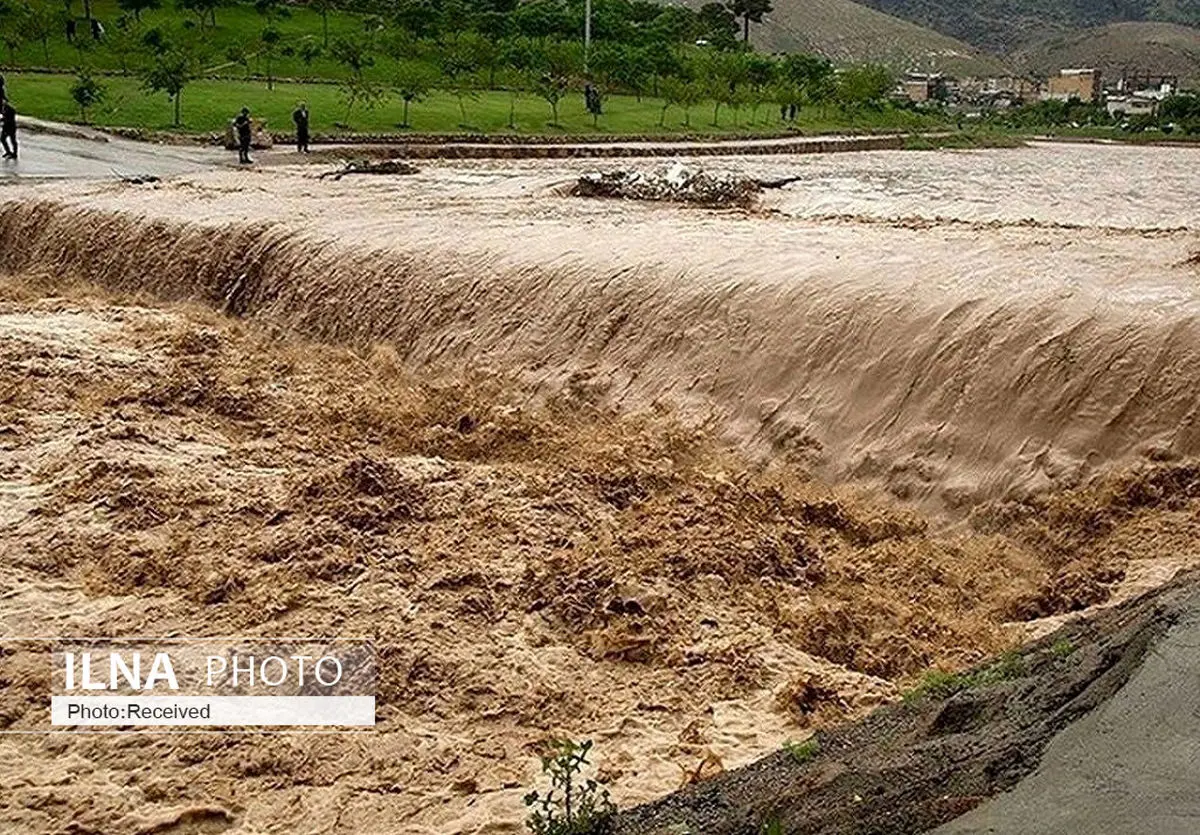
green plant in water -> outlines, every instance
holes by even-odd
[[[593,746],[591,740],[578,743],[568,740],[560,740],[552,743],[551,752],[542,757],[542,772],[550,778],[551,786],[547,792],[532,791],[525,796],[524,803],[533,810],[527,820],[527,827],[535,835],[603,835],[611,830],[616,808],[610,799],[608,790],[593,779],[582,780],[581,772],[588,763],[587,756]]]

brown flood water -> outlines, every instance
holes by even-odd
[[[55,183],[8,188],[0,205],[0,240],[11,272],[0,286],[0,542],[12,556],[1,571],[0,633],[375,634],[385,653],[377,733],[361,744],[225,737],[139,737],[155,761],[130,756],[125,741],[82,737],[0,743],[0,829],[186,832],[187,824],[234,832],[518,832],[539,745],[557,733],[596,739],[602,772],[622,806],[650,799],[717,768],[738,765],[895,696],[931,665],[966,665],[1074,611],[1158,581],[1199,559],[1200,480],[1188,460],[1200,452],[1197,151],[1046,144],[1013,151],[866,154],[700,161],[706,169],[806,179],[765,195],[759,211],[722,212],[565,198],[561,185],[581,173],[630,163],[424,163],[415,177],[317,180],[318,169],[215,171],[148,185]],[[5,727],[38,722],[44,660],[31,648],[6,659]],[[362,471],[410,498],[401,510],[359,490]]]

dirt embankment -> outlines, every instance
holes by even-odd
[[[623,815],[616,831],[626,835],[688,831],[708,835],[752,835],[773,826],[792,835],[927,832],[1009,789],[1040,766],[1047,747],[1058,734],[1110,702],[1137,674],[1175,626],[1188,622],[1192,638],[1200,605],[1200,574],[1192,573],[1169,587],[1065,629],[967,674],[931,679],[902,702],[877,711],[864,721],[818,733],[805,748],[787,750]],[[1125,773],[1121,768],[1130,753],[1103,745],[1104,728],[1081,731],[1094,753],[1109,759],[1106,782],[1043,785],[1024,802],[1025,826],[999,815],[949,830],[956,832],[1095,831],[1119,809],[1124,822],[1109,831],[1133,832],[1141,826],[1125,810],[1140,803],[1143,813],[1169,824],[1155,831],[1190,831],[1191,791],[1196,767],[1184,751],[1172,753],[1169,739],[1159,740],[1163,760],[1173,757],[1182,767],[1173,776],[1153,772],[1154,754]],[[1160,721],[1190,723],[1191,699],[1160,681],[1157,690],[1167,700],[1153,706],[1135,704],[1124,724],[1143,724],[1133,735],[1157,736],[1151,728]],[[1096,815],[1089,807],[1105,805],[1105,797],[1127,784],[1132,797],[1115,799],[1114,808]],[[1186,654],[1176,657],[1179,675],[1194,675],[1195,665]],[[1090,819],[1087,830],[1070,824]]]
[[[360,350],[306,343],[289,334],[198,308],[111,296],[44,275],[5,280],[0,298],[0,442],[4,446],[0,631],[4,634],[371,634],[382,652],[377,732],[355,741],[303,736],[8,737],[0,741],[0,822],[17,831],[139,832],[191,816],[228,831],[381,832],[520,832],[521,796],[536,774],[536,754],[558,734],[597,740],[602,776],[625,808],[775,750],[785,741],[888,702],[932,665],[959,668],[1001,651],[1022,634],[1009,621],[1069,611],[1106,599],[1121,580],[1164,569],[1161,550],[1197,541],[1197,473],[1183,465],[1156,465],[1093,489],[1006,507],[989,521],[995,532],[933,535],[927,519],[868,494],[823,487],[795,460],[755,467],[724,448],[715,434],[682,425],[666,410],[617,415],[581,376],[550,400],[533,400],[498,368],[425,380],[409,374],[389,345]],[[38,646],[17,644],[3,658],[3,724],[9,730],[31,729],[44,719],[47,666]]]

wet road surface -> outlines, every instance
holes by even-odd
[[[231,163],[230,155],[217,149],[158,145],[107,137],[87,131],[70,136],[25,129],[18,134],[20,157],[16,160],[0,159],[0,180],[31,179],[88,179],[145,176],[163,177],[197,172]]]

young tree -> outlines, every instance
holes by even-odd
[[[418,38],[433,37],[438,33],[438,26],[439,16],[437,8],[432,0],[396,0],[392,13],[392,20],[400,27]]]
[[[374,66],[374,57],[362,39],[350,38],[336,38],[330,50],[331,57],[345,68],[351,78],[361,79],[368,68]]]
[[[221,0],[175,0],[176,8],[181,11],[193,14],[197,17],[197,26],[201,31],[207,24],[215,28],[216,24],[215,11]]]
[[[255,0],[254,5],[255,11],[269,23],[274,23],[291,15],[290,9],[280,0]],[[218,0],[206,0],[215,4]]]
[[[327,49],[329,46],[329,32],[328,17],[330,12],[336,8],[334,0],[310,0],[310,8],[316,11],[320,14],[322,21],[322,46]]]
[[[259,38],[259,50],[264,59],[265,63],[268,90],[274,90],[274,63],[279,54],[282,44],[282,33],[272,25],[268,24],[262,31]]]
[[[823,108],[836,97],[837,80],[834,68],[828,60],[805,54],[791,54],[786,57],[781,68],[781,77],[783,81],[795,87],[801,94],[795,103],[800,104],[819,105]]]
[[[363,39],[339,38],[334,41],[330,51],[332,58],[347,69],[347,77],[341,86],[341,95],[347,106],[344,123],[348,125],[351,114],[356,106],[361,104],[370,110],[382,100],[383,91],[365,77],[365,70],[374,65],[374,58]]]
[[[117,4],[123,11],[132,13],[135,19],[140,23],[140,16],[142,12],[161,8],[161,0],[118,0]]]
[[[95,80],[87,68],[81,68],[76,71],[75,81],[70,91],[72,98],[80,108],[82,121],[86,124],[88,119],[89,110],[104,98],[106,88]]]
[[[708,2],[701,6],[697,14],[697,26],[699,38],[706,41],[715,48],[724,50],[736,47],[738,26],[736,17],[726,6],[718,2]]]
[[[311,70],[314,61],[323,55],[325,50],[321,45],[309,40],[304,40],[297,51],[298,56],[304,64],[307,70]]]
[[[109,54],[116,55],[122,72],[129,73],[130,59],[140,59],[142,49],[141,34],[135,20],[127,13],[118,17],[113,28],[109,32],[107,37]]]
[[[0,37],[8,49],[10,63],[17,64],[15,53],[25,41],[25,22],[24,15],[26,10],[22,7],[11,7],[7,14],[1,5],[0,8]]]
[[[456,44],[441,55],[441,69],[447,90],[453,94],[458,101],[461,119],[460,126],[467,127],[466,100],[477,98],[476,86],[473,75],[479,69],[476,57],[467,45]]]
[[[384,91],[376,84],[365,78],[352,76],[346,79],[340,86],[339,90],[342,98],[346,105],[346,111],[342,125],[349,128],[351,115],[355,108],[360,106],[366,110],[372,110],[381,103],[384,97]]]
[[[246,76],[250,76],[250,56],[245,46],[239,43],[234,43],[227,46],[224,54],[227,61],[234,66],[242,67]]]
[[[535,88],[538,95],[546,101],[551,109],[551,119],[550,126],[559,127],[559,105],[569,88],[569,79],[565,76],[548,71],[544,71],[538,78]]]
[[[427,65],[415,62],[403,62],[395,75],[393,88],[403,103],[403,119],[400,127],[405,128],[410,127],[409,113],[411,102],[420,101],[425,97],[435,81],[435,74]]]
[[[166,94],[173,104],[173,123],[177,128],[181,123],[181,93],[195,76],[197,62],[187,49],[175,46],[171,46],[153,55],[151,63],[142,73],[143,87],[150,92]]]
[[[678,106],[682,100],[682,91],[686,82],[674,77],[665,79],[660,86],[660,93],[662,97],[662,104],[660,108],[659,127],[665,127],[666,112],[673,106]]]
[[[503,53],[501,43],[473,32],[466,32],[458,37],[454,49],[462,51],[468,55],[471,63],[477,68],[486,71],[488,75],[488,87],[493,89],[496,85],[496,76],[502,61]]]
[[[846,68],[837,79],[836,97],[843,109],[855,108],[868,105],[879,106],[891,92],[895,83],[892,73],[886,68],[879,65],[868,64]]]
[[[719,126],[719,113],[722,105],[740,106],[741,100],[739,88],[745,83],[747,71],[746,57],[744,53],[732,52],[709,52],[702,54],[697,72],[698,77],[704,79],[706,91],[713,101],[713,126]]]
[[[705,85],[694,80],[675,77],[665,78],[662,84],[662,92],[668,104],[680,107],[684,114],[683,127],[690,127],[690,111],[704,100],[706,93]],[[665,120],[666,107],[664,107],[660,126]]]
[[[758,109],[765,103],[772,100],[773,86],[777,77],[778,65],[772,58],[755,53],[749,53],[746,57],[746,100],[751,107],[751,122],[757,122]]]
[[[42,45],[44,62],[50,65],[49,38],[59,29],[59,22],[58,17],[47,4],[43,3],[34,4],[26,0],[20,17],[22,33],[28,40],[38,42]]]
[[[730,0],[729,9],[732,14],[743,21],[743,42],[748,44],[750,27],[750,22],[762,23],[763,17],[773,11],[770,0]]]
[[[571,77],[579,66],[576,54],[563,43],[551,42],[541,49],[537,62],[537,80],[535,86],[536,93],[547,102],[551,109],[552,120],[550,124],[555,127],[559,127],[559,104],[569,90]]]
[[[516,117],[516,108],[521,96],[525,94],[533,85],[531,76],[527,70],[510,67],[503,72],[502,82],[509,95],[509,101],[510,105],[507,126],[511,130],[517,130]]]

